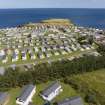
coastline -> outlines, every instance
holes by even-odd
[[[6,9],[2,10],[1,8],[0,13],[0,28],[14,27],[20,25],[26,24],[30,22],[35,23],[37,22],[38,23],[43,20],[54,18],[62,18],[66,19],[66,18],[70,20],[75,24],[78,26],[89,27],[103,29],[105,29],[104,18],[105,20],[105,10],[103,9],[91,9],[71,8],[72,9],[64,8],[65,9],[61,8],[50,9],[44,8],[46,9],[39,8],[33,9],[33,8],[31,9]]]

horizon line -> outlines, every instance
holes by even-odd
[[[29,8],[0,8],[1,9],[105,9],[105,8],[93,8],[95,7],[91,8],[84,8],[80,7],[82,8],[77,7],[73,8],[75,7],[71,8],[58,8],[60,7],[54,8],[50,8],[52,7],[46,8],[43,7],[39,8],[33,8],[27,7]]]

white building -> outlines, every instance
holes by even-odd
[[[12,62],[18,61],[18,58],[19,60],[18,54],[17,54],[14,52],[12,56]]]
[[[59,53],[59,52],[56,51],[54,52],[55,56],[61,55]]]
[[[24,52],[23,50],[21,54],[22,56],[22,60],[26,60],[27,58],[25,50]]]
[[[24,86],[21,93],[19,97],[16,98],[16,104],[19,105],[29,105],[30,102],[32,102],[32,99],[34,95],[36,92],[36,86],[35,86],[31,84],[29,85]]]
[[[32,59],[36,59],[36,57],[34,53],[32,52],[28,53],[30,54],[30,58]]]
[[[40,50],[36,47],[34,47],[35,52],[38,52]]]
[[[39,53],[39,57],[40,59],[44,59],[45,57],[43,53]]]
[[[8,58],[5,54],[3,57],[2,63],[7,63],[8,59]]]
[[[55,82],[53,83],[44,90],[42,91],[40,95],[41,95],[43,99],[47,101],[51,101],[53,99],[58,95],[61,94],[59,93],[63,91],[63,90],[60,84],[58,83],[60,82]]]
[[[64,50],[63,50],[60,52],[64,55],[68,53]]]

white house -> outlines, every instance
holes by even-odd
[[[28,53],[30,54],[30,58],[32,59],[36,59],[36,57],[34,53],[32,52]]]
[[[27,58],[25,50],[24,52],[23,50],[21,54],[22,56],[22,60],[26,60]]]
[[[65,47],[65,50],[70,53],[72,52],[70,48],[69,47]]]
[[[39,57],[40,59],[44,59],[45,57],[43,53],[39,53]]]
[[[36,92],[36,86],[35,86],[31,84],[29,85],[24,86],[21,93],[19,97],[16,98],[16,104],[19,105],[29,105],[30,102],[32,102],[32,99],[34,95]]]
[[[40,95],[41,95],[43,99],[47,101],[51,101],[53,99],[58,95],[61,94],[59,93],[63,91],[62,86],[58,83],[60,82],[55,82],[53,83],[44,90],[42,91]]]
[[[64,55],[68,53],[64,50],[63,50],[60,52]]]
[[[15,51],[12,56],[12,62],[14,62],[18,60],[19,58],[17,53],[16,55]]]
[[[46,52],[46,57],[51,57],[52,56],[51,52]]]
[[[8,57],[5,55],[4,54],[2,61],[2,63],[6,63],[8,61]]]
[[[45,52],[46,50],[46,48],[45,47],[41,47],[42,52]]]
[[[36,47],[34,47],[35,52],[38,52],[40,50]]]
[[[55,56],[56,56],[60,55],[58,51],[56,51],[54,52]]]

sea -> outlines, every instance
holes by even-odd
[[[20,25],[26,24],[32,22],[39,22],[46,19],[57,18],[69,19],[75,24],[78,26],[87,27],[97,28],[101,29],[105,29],[105,9],[86,9],[70,8],[65,9],[63,8],[52,8],[54,9],[50,8],[39,8],[37,9],[0,9],[0,28],[14,27]]]

